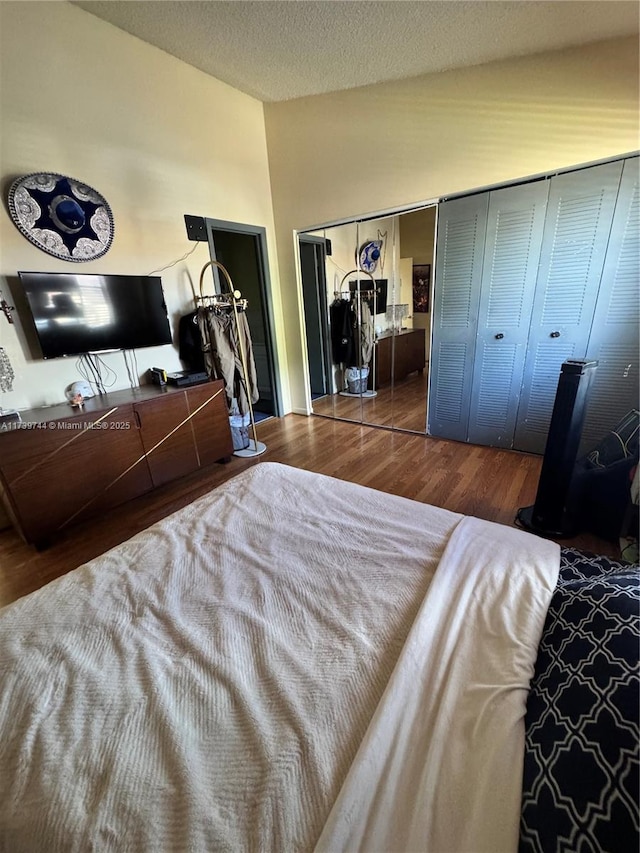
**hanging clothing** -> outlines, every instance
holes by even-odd
[[[243,346],[247,364],[247,369],[249,386],[248,390],[252,403],[256,403],[260,395],[258,385],[257,371],[253,352],[253,348],[249,324],[246,315],[243,310],[238,313],[238,330]],[[241,412],[244,414],[248,411],[248,407]]]
[[[351,300],[337,299],[330,306],[330,327],[333,364],[351,364],[356,354],[355,326],[358,319],[354,316]]]
[[[363,299],[360,306],[360,325],[359,329],[360,335],[360,352],[363,366],[368,366],[372,358],[375,335],[373,317],[367,301]]]
[[[253,404],[259,399],[257,376],[249,327],[244,313],[238,313],[238,327],[232,313],[228,311],[221,312],[207,308],[199,308],[197,315],[201,338],[204,342],[203,353],[206,370],[210,376],[224,380],[228,406],[231,408],[235,399],[240,414],[245,415],[249,410],[249,398]],[[243,345],[247,367],[248,388],[246,387],[240,349],[240,340]]]
[[[359,303],[356,295],[350,300],[337,299],[330,305],[330,320],[333,363],[344,364],[349,367],[360,367],[369,365],[372,357],[375,336],[373,318],[368,302],[363,296]]]
[[[196,310],[180,317],[178,329],[179,357],[189,370],[201,372],[206,371],[205,360],[202,347],[202,339],[198,323]]]

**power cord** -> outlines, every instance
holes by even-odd
[[[158,269],[154,270],[147,274],[149,276],[156,274],[172,267],[189,257],[198,247],[202,241],[199,241],[195,243],[194,247],[181,257],[166,265]]]
[[[109,367],[99,355],[88,353],[80,356],[76,364],[79,373],[88,383],[94,387],[98,394],[105,394],[107,389],[113,387],[117,380],[117,374],[113,369]]]
[[[83,353],[76,361],[76,369],[82,378],[89,383],[89,384],[96,393],[100,393],[99,388],[99,384],[90,364],[86,362],[86,357]]]
[[[130,386],[133,390],[135,388],[132,373],[127,354],[127,350],[122,350],[123,357],[128,376]]]
[[[107,365],[100,355],[94,354],[92,355],[103,391],[104,394],[105,383],[106,381],[106,388],[112,388],[117,381],[117,373]],[[103,379],[102,371],[106,371],[106,377],[112,376],[110,383],[107,379]]]

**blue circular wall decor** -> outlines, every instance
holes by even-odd
[[[359,263],[361,269],[368,273],[374,273],[381,255],[382,240],[375,240],[364,243],[356,253],[356,263]]]
[[[27,239],[43,251],[60,259],[75,262],[89,261],[104,255],[110,247],[113,239],[114,225],[112,212],[105,198],[91,187],[75,179],[55,173],[32,173],[15,180],[9,189],[8,204],[10,215],[15,225]]]

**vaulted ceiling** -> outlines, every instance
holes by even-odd
[[[77,6],[234,87],[265,102],[280,101],[552,50],[638,33],[640,4],[633,0],[454,0],[243,0],[75,0]]]

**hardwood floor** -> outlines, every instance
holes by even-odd
[[[63,534],[46,550],[40,552],[26,545],[11,528],[0,532],[0,606],[11,602],[109,549],[180,508],[246,468],[264,461],[275,461],[314,471],[500,523],[513,524],[516,509],[534,503],[541,463],[541,457],[386,430],[319,417],[290,416],[266,421],[258,426],[258,438],[267,444],[267,452],[254,459],[234,458],[227,465],[216,465],[158,489],[100,517],[84,523]],[[587,535],[562,542],[609,556],[619,556],[616,546]]]
[[[377,397],[345,397],[338,393],[317,399],[313,401],[313,412],[317,414],[375,425],[417,432],[422,434],[426,433],[426,407],[428,363],[422,374],[415,373],[396,383],[383,386],[377,390]]]

